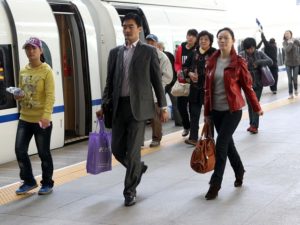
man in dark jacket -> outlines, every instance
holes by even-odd
[[[142,175],[146,172],[147,167],[141,160],[141,153],[140,148],[143,141],[143,137],[146,121],[154,117],[155,109],[152,88],[153,87],[157,100],[157,103],[160,108],[160,115],[162,123],[168,120],[167,104],[164,91],[162,84],[162,77],[157,52],[155,48],[140,41],[139,35],[142,30],[142,20],[139,15],[132,13],[128,13],[124,18],[122,23],[125,40],[124,45],[119,46],[111,50],[108,59],[108,67],[107,78],[102,100],[104,106],[112,100],[112,141],[111,146],[113,155],[126,169],[123,195],[125,199],[124,206],[131,206],[135,204],[136,200],[136,189],[140,182]],[[96,112],[98,118],[103,118],[103,108]]]
[[[192,54],[196,46],[196,41],[198,33],[196,29],[189,29],[187,32],[186,38],[186,42],[181,43],[178,47],[176,51],[174,64],[178,79],[179,82],[186,82],[183,80],[185,80],[183,76],[182,75],[182,66],[185,62],[188,57]],[[186,96],[181,96],[177,97],[177,103],[178,109],[182,119],[183,128],[184,128],[182,135],[184,137],[188,135],[189,135],[190,129],[190,116],[188,110],[188,97]]]
[[[273,63],[271,58],[266,55],[267,54],[261,51],[257,50],[256,51],[257,45],[257,44],[254,38],[250,37],[247,37],[243,42],[243,51],[239,53],[247,62],[248,66],[248,69],[251,75],[252,79],[252,86],[258,100],[259,102],[262,94],[263,88],[263,87],[261,79],[261,73],[260,68],[263,66],[268,66],[270,67]],[[246,130],[253,134],[257,134],[258,133],[259,121],[259,114],[255,113],[248,98],[247,97],[248,111],[250,122],[250,127]]]
[[[191,55],[190,55],[182,66],[186,79],[190,81],[190,92],[188,97],[190,117],[190,131],[189,138],[185,140],[185,143],[191,145],[196,145],[199,137],[199,122],[202,105],[204,104],[204,94],[205,72],[205,67],[206,61],[213,53],[216,49],[212,47],[213,41],[213,34],[212,34],[205,30],[202,30],[198,35],[196,41],[197,46]]]
[[[257,48],[260,48],[263,42],[264,44],[264,50],[265,54],[271,58],[273,62],[274,63],[270,66],[269,67],[271,72],[273,76],[275,81],[274,85],[270,86],[270,88],[273,94],[276,94],[277,92],[278,75],[278,71],[277,54],[277,46],[274,38],[271,38],[268,42],[263,32],[261,32],[261,41],[258,45]]]

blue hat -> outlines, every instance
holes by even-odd
[[[158,42],[158,40],[157,36],[153,34],[150,34],[146,36],[146,40],[152,40],[156,42]]]

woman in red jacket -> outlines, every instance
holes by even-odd
[[[233,45],[235,40],[233,31],[226,27],[218,31],[217,36],[219,48],[207,61],[205,89],[204,112],[205,122],[212,120],[215,125],[216,130],[218,134],[216,140],[216,161],[215,168],[210,180],[210,187],[205,197],[208,200],[215,199],[221,187],[226,161],[228,157],[235,174],[236,179],[234,183],[234,187],[241,187],[243,182],[243,178],[245,170],[242,162],[234,144],[233,138],[233,134],[237,127],[242,117],[242,107],[245,106],[245,101],[242,96],[241,88],[249,100],[254,111],[260,115],[264,114],[263,113],[256,96],[252,88],[252,79],[247,67],[246,61],[242,57],[237,55]]]

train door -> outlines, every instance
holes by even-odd
[[[132,7],[127,7],[116,5],[115,7],[118,13],[121,20],[122,21],[125,15],[128,13],[132,12],[138,14],[142,19],[142,32],[140,34],[140,40],[144,42],[145,42],[145,38],[150,32],[149,26],[146,18],[143,12],[140,8]]]
[[[64,3],[49,2],[52,9],[58,26],[61,49],[62,71],[63,91],[65,115],[65,143],[75,141],[86,137],[91,129],[92,105],[90,79],[89,60],[87,46],[87,39],[85,27],[80,13],[76,5],[70,2]]]

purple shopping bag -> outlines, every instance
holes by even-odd
[[[104,125],[104,121],[102,120],[98,120],[98,122],[96,122],[100,124],[100,131],[90,132],[89,137],[88,148],[88,152],[86,165],[87,173],[94,174],[98,174],[102,172],[109,171],[112,169],[112,164],[111,166],[112,161],[111,142],[111,132],[109,132],[105,131]]]

